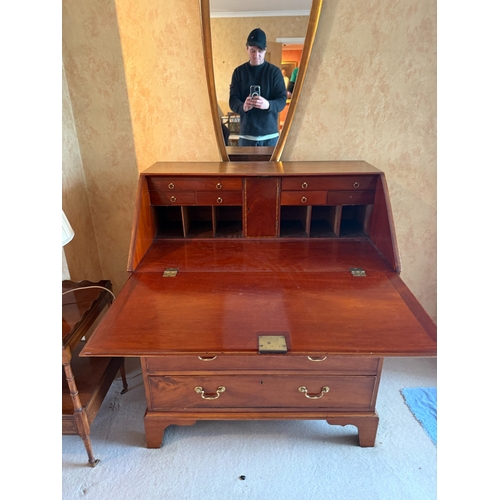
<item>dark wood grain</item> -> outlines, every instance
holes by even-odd
[[[162,274],[165,268],[170,267],[178,268],[182,272],[265,272],[273,273],[322,272],[348,271],[353,267],[362,267],[369,273],[384,273],[392,269],[388,262],[384,259],[370,241],[354,239],[346,240],[327,238],[323,239],[186,239],[158,239],[150,248],[137,269],[137,273],[155,273]]]
[[[83,352],[88,355],[152,356],[172,353],[185,354],[220,353],[242,354],[257,353],[258,334],[262,332],[288,332],[290,336],[289,354],[327,353],[332,354],[388,356],[436,355],[436,342],[409,308],[386,274],[369,274],[365,277],[354,277],[347,268],[342,272],[296,272],[292,273],[252,272],[179,272],[175,278],[166,278],[154,273],[138,273],[130,278],[120,296],[100,326],[95,337],[89,341]]]
[[[276,237],[278,230],[278,181],[276,178],[248,177],[245,183],[245,197],[244,212],[245,222],[244,229],[246,237]]]

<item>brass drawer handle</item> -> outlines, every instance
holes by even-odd
[[[220,197],[218,197],[216,201],[217,201],[218,204],[221,204],[223,201],[224,200]]]
[[[174,196],[171,196],[170,200],[172,201],[170,202],[176,202],[177,200],[178,199]]]
[[[169,189],[174,189],[175,187],[174,183],[169,183],[168,186]]]
[[[223,188],[222,184],[221,183],[217,183],[216,186],[217,189],[219,190]]]
[[[360,185],[359,182],[354,182],[353,185],[354,188],[359,188]]]
[[[302,203],[306,203],[307,201],[307,197],[302,197],[301,200]]]
[[[315,362],[319,362],[323,361],[327,359],[327,356],[321,357],[323,358],[318,357],[314,357],[308,356],[308,359],[311,361]]]
[[[304,386],[298,387],[298,391],[304,393],[306,397],[306,398],[313,399],[318,399],[322,398],[324,394],[329,392],[330,388],[326,386],[322,387],[321,392],[320,394],[314,395],[309,395],[308,392],[307,388]]]
[[[308,187],[308,183],[307,182],[303,182],[301,186],[304,190],[305,189]]]
[[[218,357],[216,356],[210,357],[206,357],[198,356],[198,360],[199,359],[202,361],[211,361],[216,359]]]
[[[205,392],[203,388],[199,386],[198,386],[193,389],[199,394],[201,394],[202,399],[213,400],[217,399],[219,398],[221,393],[225,392],[226,388],[223,386],[219,386],[216,391],[216,395],[205,395]]]

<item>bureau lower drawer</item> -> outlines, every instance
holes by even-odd
[[[191,376],[149,376],[147,379],[149,399],[149,409],[153,411],[168,411],[191,408],[308,408],[321,408],[370,410],[375,400],[376,377],[365,376],[351,377],[344,377],[325,375],[282,375],[233,375],[227,374],[214,376],[195,375]]]
[[[279,371],[304,371],[323,372],[333,375],[376,375],[382,362],[381,358],[367,357],[313,356],[271,355],[257,355],[250,356],[177,356],[173,355],[160,357],[143,358],[145,371],[151,374],[157,374],[178,372],[245,371],[262,371],[269,372],[274,370]]]

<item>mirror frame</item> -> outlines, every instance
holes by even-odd
[[[280,161],[281,157],[296,109],[297,103],[300,96],[317,30],[323,0],[312,0],[311,8],[305,40],[301,58],[299,66],[300,68],[294,88],[287,115],[277,143],[269,161]],[[200,0],[200,10],[202,33],[202,42],[206,77],[209,95],[209,99],[217,144],[222,161],[230,161],[228,153],[224,142],[218,109],[214,75],[211,33],[210,8],[210,0]]]

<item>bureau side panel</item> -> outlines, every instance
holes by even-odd
[[[156,227],[154,216],[150,201],[146,177],[141,175],[139,181],[134,216],[132,234],[129,251],[129,255],[127,269],[129,271],[134,271],[151,245],[155,237]]]
[[[399,258],[394,226],[386,181],[382,173],[378,178],[371,220],[369,226],[369,232],[370,238],[375,246],[387,260],[394,270],[399,273],[401,269]]]

